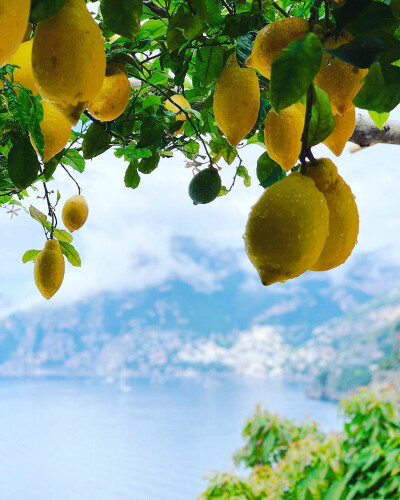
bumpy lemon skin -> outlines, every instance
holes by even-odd
[[[67,117],[73,125],[77,123],[81,114],[89,102],[93,100],[100,91],[104,80],[106,65],[104,43],[100,29],[88,11],[84,0],[68,0],[58,13],[50,18],[39,23],[34,36],[32,55],[32,67],[36,85],[42,97],[49,101]]]
[[[289,171],[296,163],[300,154],[302,145],[301,140],[304,126],[305,112],[304,104],[296,103],[281,111],[278,116],[272,108],[268,113],[265,125],[264,132],[265,145],[270,157],[278,163],[284,170]]]
[[[69,140],[71,132],[71,124],[61,112],[56,109],[53,105],[46,101],[42,101],[43,111],[43,120],[40,125],[44,140],[44,161],[47,162],[65,147]],[[32,145],[36,148],[31,135]]]
[[[15,65],[20,67],[14,69],[14,80],[32,91],[34,95],[38,95],[38,90],[35,83],[32,70],[32,66],[31,62],[32,54],[33,39],[27,41],[20,44],[17,50],[13,56],[11,56],[7,62],[9,64]]]
[[[185,109],[190,108],[190,104],[183,95],[175,94],[165,101],[165,106],[167,110],[171,112],[176,113],[176,121],[186,121],[187,117],[184,112],[180,112],[180,108],[178,106]],[[183,131],[183,124],[180,129],[174,133],[175,136],[179,134]]]
[[[101,121],[112,121],[119,117],[125,110],[129,102],[131,91],[130,85],[125,67],[121,64],[112,63],[107,65],[106,74],[101,90],[94,100],[89,104],[88,109],[92,116]]]
[[[34,263],[34,279],[37,287],[40,292],[46,299],[50,299],[58,290],[63,282],[65,269],[65,263],[58,240],[48,240],[43,250],[37,256]]]
[[[256,73],[252,68],[241,68],[237,62],[236,54],[232,54],[229,58],[226,65],[217,79],[213,105],[215,119],[218,126],[225,135],[228,141],[232,146],[236,146],[253,128],[257,120],[260,104],[260,92],[258,80]]]
[[[352,101],[358,93],[363,85],[362,81],[367,74],[368,70],[358,68],[332,57],[329,53],[324,51],[320,69],[315,79],[315,84],[328,93],[331,104],[333,115],[337,114],[344,115],[353,106]],[[351,34],[345,32],[336,39],[333,37],[328,38],[324,43],[324,49],[333,49],[347,43],[353,39]]]
[[[246,66],[254,68],[267,78],[271,79],[271,68],[274,57],[292,41],[302,39],[308,32],[308,23],[304,18],[291,17],[272,22],[260,30],[255,39],[251,55],[245,62]]]
[[[334,116],[335,125],[333,130],[331,134],[327,137],[323,143],[337,156],[339,157],[342,153],[344,149],[347,142],[353,133],[354,131],[356,119],[355,114],[355,107],[353,106],[347,110],[343,116],[338,114]]]
[[[62,215],[63,222],[65,226],[70,232],[74,232],[82,227],[86,221],[88,216],[88,207],[87,203],[85,199],[82,195],[74,195],[68,199],[65,203],[63,208]]]
[[[0,65],[3,66],[16,51],[23,40],[28,24],[31,2],[30,0],[0,0]]]
[[[344,263],[351,254],[356,244],[359,231],[359,216],[355,198],[350,188],[339,174],[336,167],[332,161],[328,159],[320,159],[314,165],[309,164],[307,168],[307,176],[313,179],[317,188],[322,192],[326,199],[329,211],[329,234],[326,240],[324,248],[319,258],[310,268],[312,271],[324,271],[332,269]]]
[[[252,208],[248,221],[244,237],[246,250],[249,258],[259,273],[262,283],[267,286],[277,282],[284,282],[292,278],[299,276],[314,265],[323,250],[328,233],[329,221],[329,213],[327,203],[324,196],[315,186],[314,182],[309,178],[297,173],[293,173],[265,190],[264,194]]]

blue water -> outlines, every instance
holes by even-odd
[[[130,381],[130,390],[121,391],[117,385],[97,381],[57,380],[0,380],[0,500],[194,500],[205,488],[207,483],[204,477],[212,470],[231,470],[233,466],[231,457],[234,450],[242,444],[240,433],[244,421],[253,411],[256,404],[260,402],[270,410],[292,418],[301,419],[309,417],[319,422],[325,430],[337,430],[340,426],[336,404],[308,400],[299,387],[275,381],[247,380],[194,381],[190,380],[167,382]]]

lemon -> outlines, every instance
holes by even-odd
[[[130,98],[131,90],[125,66],[120,64],[111,63],[107,65],[105,78],[101,90],[94,100],[89,104],[88,109],[91,114],[97,119],[101,121],[111,121],[117,118],[123,113],[127,106]]]
[[[67,200],[64,205],[62,212],[62,218],[64,224],[70,232],[74,232],[82,227],[86,221],[88,216],[88,207],[87,203],[85,199],[82,195],[74,195]]]
[[[326,240],[324,248],[319,258],[309,269],[316,271],[325,271],[336,267],[344,263],[350,255],[357,241],[359,229],[359,217],[356,202],[350,188],[339,174],[336,167],[332,161],[328,159],[320,159],[314,165],[309,164],[307,168],[307,176],[313,179],[317,188],[322,192],[326,199],[329,210],[329,234]]]
[[[31,2],[30,0],[0,0],[0,65],[3,65],[15,53],[23,39],[27,28]]]
[[[225,67],[217,79],[213,106],[216,123],[225,135],[228,141],[232,146],[236,146],[253,128],[257,120],[260,104],[260,93],[258,79],[254,70],[249,68],[241,68],[237,62],[236,54],[232,54],[229,58]]]
[[[271,79],[271,68],[274,57],[292,41],[302,39],[308,32],[308,23],[304,18],[291,17],[275,21],[262,28],[255,39],[251,55],[245,62],[246,66],[254,68],[267,78]]]
[[[53,239],[47,241],[43,250],[37,256],[34,263],[34,279],[37,287],[40,292],[46,299],[50,299],[59,289],[64,279],[65,265],[64,258],[62,254],[59,242]]]
[[[36,84],[42,97],[49,101],[67,117],[72,124],[76,124],[87,104],[93,100],[100,91],[104,80],[106,63],[103,39],[99,28],[87,9],[85,0],[67,0],[66,4],[54,16],[39,23],[36,29],[33,41],[32,62],[33,72]]]
[[[329,53],[324,51],[321,67],[315,79],[315,84],[327,92],[331,103],[333,115],[337,114],[344,115],[353,106],[352,101],[358,93],[362,86],[362,80],[368,74],[368,69],[359,69],[336,58],[333,58]],[[325,49],[333,49],[347,43],[353,39],[352,35],[345,32],[336,39],[333,37],[328,38],[323,45]]]
[[[265,190],[262,196],[252,208],[248,220],[244,237],[246,250],[249,258],[257,270],[264,285],[270,285],[277,282],[284,282],[292,278],[299,276],[312,267],[318,259],[324,247],[328,233],[329,221],[329,213],[327,203],[324,196],[315,186],[314,182],[309,178],[298,173],[293,173]]]
[[[213,167],[209,167],[194,176],[189,186],[189,195],[195,204],[207,204],[217,198],[221,189],[221,179],[217,169]]]
[[[303,133],[305,114],[305,108],[303,104],[299,103],[295,103],[281,111],[278,116],[272,108],[268,113],[264,129],[265,145],[269,155],[275,161],[286,171],[290,170],[296,163],[299,157],[302,146],[301,138]]]
[[[69,140],[71,132],[71,125],[64,115],[51,104],[45,101],[42,101],[43,109],[43,120],[40,125],[44,140],[44,161],[47,162],[65,147]],[[31,142],[36,149],[36,147],[31,136]]]
[[[323,143],[337,156],[341,155],[347,142],[353,133],[355,126],[355,109],[353,105],[352,107],[347,110],[343,116],[338,114],[334,116],[335,125],[333,130]]]
[[[32,91],[36,96],[38,93],[38,91],[34,81],[31,62],[32,54],[33,39],[20,44],[15,54],[8,59],[8,64],[16,65],[20,67],[14,69],[14,80]]]
[[[167,99],[164,104],[167,110],[176,114],[176,121],[186,121],[187,117],[185,113],[181,112],[179,106],[182,108],[190,108],[190,104],[183,95],[175,94]],[[183,124],[180,129],[174,133],[175,136],[179,134],[183,131]]]

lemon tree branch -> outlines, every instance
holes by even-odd
[[[350,137],[349,141],[354,143],[363,148],[379,143],[400,145],[400,121],[389,120],[380,130],[368,116],[358,113],[357,116],[355,129],[352,136]]]

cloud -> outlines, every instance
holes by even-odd
[[[143,175],[139,188],[135,190],[125,188],[123,179],[126,164],[109,152],[89,162],[83,175],[76,174],[89,205],[89,218],[84,228],[74,234],[74,243],[82,258],[82,268],[72,268],[67,262],[65,281],[61,289],[49,304],[43,301],[36,290],[33,280],[31,263],[23,265],[20,258],[26,249],[43,247],[44,238],[41,226],[24,213],[10,221],[4,210],[0,217],[0,228],[3,238],[0,278],[4,285],[0,299],[0,311],[43,304],[48,307],[82,299],[97,292],[141,289],[164,284],[173,279],[182,280],[204,292],[216,290],[223,278],[239,270],[245,274],[244,288],[255,289],[260,286],[256,273],[246,257],[242,238],[249,210],[262,193],[255,174],[257,158],[264,151],[258,146],[253,145],[241,151],[241,156],[252,177],[252,186],[246,189],[239,178],[232,193],[204,206],[194,206],[186,192],[193,172],[185,167],[185,158],[179,154],[170,159],[163,159],[158,169],[148,176]],[[332,158],[356,196],[360,214],[360,228],[359,243],[345,266],[328,274],[334,280],[343,280],[355,257],[370,251],[385,259],[390,258],[398,262],[400,254],[400,221],[396,210],[400,181],[399,149],[395,146],[378,145],[355,154],[345,153],[338,160],[323,146],[315,147],[315,155]],[[59,210],[67,197],[75,193],[75,186],[61,169],[48,187],[55,190],[59,189],[62,195]],[[224,184],[229,186],[235,171],[235,166],[224,165],[221,174]],[[45,211],[45,203],[34,194],[27,202]],[[288,285],[276,285],[276,293],[286,292]],[[319,279],[315,273],[309,279]]]

